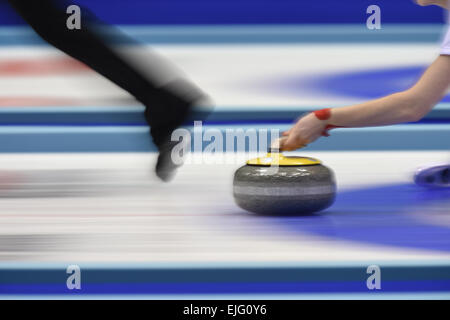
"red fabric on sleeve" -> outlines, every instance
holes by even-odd
[[[328,120],[331,116],[331,108],[327,108],[323,109],[314,111],[315,116],[320,120]]]
[[[329,130],[331,130],[337,128],[345,128],[341,126],[329,125],[327,125],[325,129],[322,134],[322,136],[328,137],[329,135],[330,137]]]
[[[314,111],[315,116],[320,120],[328,120],[331,116],[331,108],[326,108],[320,110]],[[342,126],[338,126],[329,124],[329,125],[326,126],[324,132],[323,130],[322,136],[328,137],[329,135],[330,137],[329,131],[336,128],[345,128]]]

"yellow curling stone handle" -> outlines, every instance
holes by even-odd
[[[285,156],[281,153],[280,153],[279,149],[274,148],[270,148],[269,151],[265,157],[261,157],[253,159],[247,161],[247,165],[264,166],[300,166],[317,165],[322,163],[318,160],[313,158],[306,157],[290,156]]]

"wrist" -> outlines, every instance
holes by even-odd
[[[329,130],[340,127],[331,124],[332,109],[330,108],[324,108],[326,109],[317,110],[313,112],[314,116],[319,120],[321,121],[324,127],[324,129],[322,135],[326,137],[327,137],[331,134],[329,134]]]

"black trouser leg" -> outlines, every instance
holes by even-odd
[[[149,94],[154,94],[155,86],[147,78],[142,75],[114,52],[110,47],[91,27],[91,21],[83,21],[80,31],[67,29],[66,22],[68,15],[59,1],[51,0],[40,0],[36,1],[22,0],[8,0],[13,7],[24,19],[44,40],[74,58],[84,63],[136,97],[140,101],[146,104]]]
[[[174,123],[178,125],[177,121],[166,119],[176,117],[177,108],[170,108],[170,105],[187,104],[192,102],[176,96],[169,90],[159,88],[141,72],[131,65],[114,51],[105,39],[97,31],[90,20],[82,18],[81,29],[71,30],[67,28],[66,23],[68,16],[64,1],[50,0],[7,0],[11,5],[36,32],[47,42],[74,58],[82,62],[120,87],[127,91],[146,106],[146,119],[152,127],[153,138],[158,142],[158,132],[164,135],[162,127]],[[86,17],[82,10],[81,16]]]

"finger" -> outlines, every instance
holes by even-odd
[[[306,144],[304,141],[297,139],[293,137],[288,137],[287,139],[283,141],[281,146],[280,149],[283,150],[287,151],[291,151],[304,147]]]
[[[279,147],[281,151],[288,151],[289,149],[289,145],[287,144],[288,140],[288,137],[283,138],[285,139],[281,139],[279,140],[280,144]]]
[[[284,136],[280,138],[279,138],[277,142],[278,142],[278,148],[282,149],[285,144],[287,141],[289,137],[288,136]]]
[[[272,142],[271,147],[273,149],[281,149],[281,145],[286,141],[288,137],[281,137]]]

